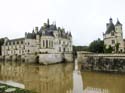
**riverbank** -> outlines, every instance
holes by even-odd
[[[94,71],[109,72],[113,72],[117,73],[118,72],[125,73],[125,59],[112,58],[98,57],[88,57],[86,62],[84,64],[83,62],[82,69],[87,70]]]

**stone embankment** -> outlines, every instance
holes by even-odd
[[[125,59],[112,58],[111,60],[111,58],[99,57],[98,58],[94,57],[88,57],[86,63],[83,64],[83,69],[88,70],[101,71],[116,72],[125,72]]]
[[[79,52],[78,55],[78,59],[80,63],[81,61],[83,65],[82,66],[83,69],[86,70],[99,71],[118,72],[125,72],[125,54],[101,54],[87,53]]]

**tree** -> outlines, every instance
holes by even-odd
[[[89,47],[87,46],[73,46],[73,51],[89,51]]]
[[[2,53],[2,46],[4,43],[4,39],[2,37],[0,40],[0,56]]]
[[[90,53],[91,52],[98,53],[104,53],[104,42],[102,40],[98,39],[96,40],[94,40],[94,41],[90,43],[89,48]]]
[[[120,43],[116,43],[115,45],[116,51],[117,54],[119,50],[119,47]]]
[[[113,49],[111,46],[110,44],[108,48],[105,48],[105,53],[112,53]]]

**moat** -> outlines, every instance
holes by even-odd
[[[48,65],[42,65],[18,63],[18,64],[14,62],[7,62],[5,63],[0,63],[0,81],[11,82],[15,82],[20,84],[24,86],[25,88],[26,89],[37,92],[38,93],[125,93],[125,87],[124,89],[125,83],[125,75],[123,74],[109,73],[93,72],[89,72],[81,70],[81,65],[80,63],[77,68],[77,65],[78,64],[71,63],[67,63]],[[74,66],[75,64],[76,66]]]

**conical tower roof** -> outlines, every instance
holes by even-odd
[[[112,31],[115,31],[115,27],[112,21],[112,18],[109,19],[110,23],[108,25],[106,32],[106,34],[108,34]]]
[[[117,20],[117,21],[115,25],[115,26],[122,25],[118,19]]]

